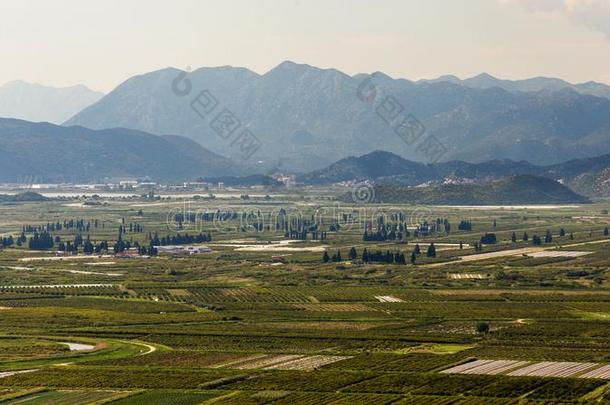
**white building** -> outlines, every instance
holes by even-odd
[[[165,246],[155,246],[155,248],[160,255],[161,253],[170,254],[191,255],[196,254],[209,253],[213,252],[212,249],[206,246],[186,246],[170,245]]]

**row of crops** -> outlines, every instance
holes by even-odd
[[[530,399],[559,401],[576,400],[605,385],[606,381],[574,379],[536,379],[520,377],[515,378],[473,375],[444,375],[436,373],[392,373],[378,374],[367,372],[343,372],[317,371],[311,372],[289,371],[247,372],[239,371],[231,372],[220,370],[195,371],[148,368],[141,369],[125,368],[118,369],[105,367],[94,369],[87,367],[73,367],[61,369],[50,369],[6,378],[1,383],[5,386],[25,386],[39,384],[57,388],[122,389],[146,389],[157,388],[193,390],[199,388],[228,391],[274,391],[307,392],[357,394],[386,394],[420,396],[468,396],[477,397],[516,398],[525,395]]]

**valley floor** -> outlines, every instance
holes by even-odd
[[[17,245],[0,250],[0,404],[318,404],[322,403],[439,404],[509,404],[606,403],[610,402],[610,263],[607,204],[547,208],[523,207],[519,209],[431,207],[427,220],[446,219],[452,224],[451,231],[400,240],[363,241],[363,227],[338,224],[336,212],[319,210],[327,203],[322,196],[293,196],[274,202],[255,200],[192,201],[190,209],[248,213],[298,209],[304,219],[320,215],[320,225],[328,234],[325,240],[287,241],[283,230],[242,223],[240,214],[218,222],[183,223],[179,229],[167,221],[176,204],[154,202],[108,199],[104,205],[66,205],[64,201],[0,205],[0,235],[18,235],[24,226],[80,219],[106,225],[81,232],[95,241],[116,239],[118,227],[136,223],[144,227],[144,232],[125,232],[122,239],[148,244],[149,232],[164,235],[210,232],[212,252],[192,255],[116,256],[111,252],[89,256],[62,256]],[[407,264],[363,261],[364,248],[369,252],[404,253]],[[369,220],[383,214],[386,224],[394,223],[396,209],[409,213],[415,206],[370,206]],[[486,233],[495,233],[498,242],[475,253],[473,246]],[[66,227],[54,234],[65,241],[74,238],[78,231]],[[533,247],[530,237],[544,234],[549,230],[553,239]],[[340,213],[365,216],[361,206],[345,206]],[[472,229],[464,232],[456,228],[462,219],[472,222]],[[334,257],[339,250],[343,259],[324,263],[323,251]],[[425,256],[431,241],[439,246],[435,257]],[[416,244],[422,249],[414,264],[408,260]],[[357,257],[348,257],[353,246]]]

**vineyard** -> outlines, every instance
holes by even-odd
[[[79,254],[57,258],[53,252],[10,246],[0,252],[0,403],[39,404],[356,404],[533,404],[610,403],[610,274],[608,268],[610,238],[602,233],[610,217],[599,212],[610,207],[597,203],[585,208],[569,207],[554,210],[436,207],[435,218],[447,218],[450,223],[469,222],[470,228],[408,238],[408,242],[363,240],[362,231],[340,227],[332,214],[322,214],[325,240],[292,242],[281,229],[240,229],[234,214],[222,221],[222,227],[201,230],[212,237],[212,253],[187,255],[171,254],[123,256],[103,253],[101,257]],[[74,208],[53,200],[21,205],[0,205],[0,231],[17,237],[26,224],[63,223],[64,218],[84,218],[84,224],[98,220],[100,226],[89,229],[91,241],[113,240],[120,225],[136,223],[148,231],[124,233],[125,242],[149,246],[148,232],[161,238],[202,231],[169,229],[166,222],[170,199],[156,202],[109,199],[108,203]],[[417,243],[425,251],[412,265],[361,260],[363,252],[400,252],[408,258]],[[267,211],[274,201],[220,199],[212,202],[220,209]],[[289,194],[284,204],[302,209],[308,219],[327,200],[321,195],[310,201]],[[552,242],[538,246],[511,238],[512,232],[545,235],[547,228],[553,233]],[[496,235],[496,243],[475,252],[473,243],[489,232]],[[74,240],[81,228],[61,228],[61,240]],[[423,257],[431,241],[439,246],[435,257]],[[196,201],[192,209],[209,208],[210,201]],[[584,215],[599,219],[585,222],[575,219]],[[323,262],[324,250],[336,259]],[[562,227],[574,238],[558,235]]]

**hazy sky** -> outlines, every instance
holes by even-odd
[[[82,83],[94,89],[107,92],[130,76],[170,66],[177,68],[227,65],[244,66],[262,74],[286,59],[322,67],[335,67],[347,73],[382,71],[392,76],[413,79],[435,77],[447,73],[467,78],[484,71],[496,76],[513,79],[542,75],[559,77],[575,82],[594,80],[610,83],[610,0],[217,0],[0,0],[0,84],[17,79],[58,86]]]

